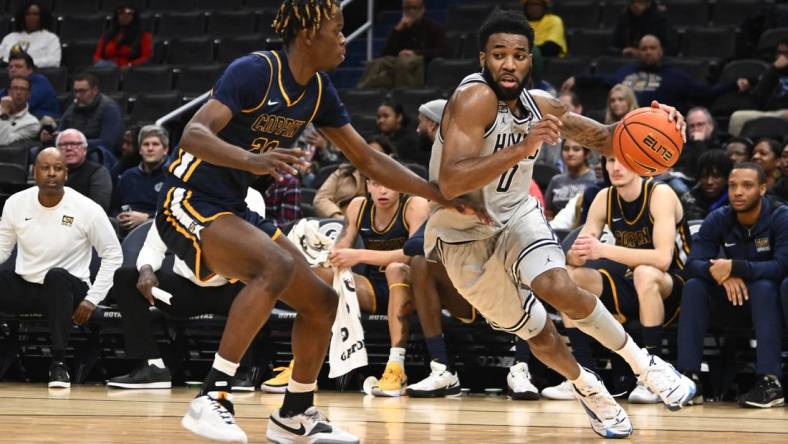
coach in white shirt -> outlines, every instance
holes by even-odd
[[[64,359],[72,322],[80,326],[88,321],[97,306],[105,297],[112,284],[113,275],[122,263],[121,247],[109,220],[101,207],[88,198],[65,186],[68,171],[63,154],[57,148],[47,148],[38,155],[34,168],[36,186],[14,194],[7,200],[0,221],[0,264],[8,259],[15,245],[17,249],[15,271],[0,271],[0,311],[14,313],[34,311],[42,312],[47,316],[52,337],[52,363],[49,373],[49,387],[70,387],[70,378]],[[89,268],[94,247],[102,261],[95,280],[91,286]]]

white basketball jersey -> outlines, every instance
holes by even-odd
[[[437,236],[445,242],[461,242],[489,238],[503,228],[520,205],[536,205],[535,199],[530,199],[529,191],[533,172],[533,165],[538,155],[538,151],[532,155],[523,159],[500,176],[480,189],[464,196],[483,205],[493,221],[492,225],[481,224],[476,216],[468,216],[434,205],[429,223]],[[519,100],[525,112],[522,118],[517,118],[511,111],[505,102],[499,100],[496,118],[484,135],[479,156],[487,156],[520,142],[525,138],[531,126],[543,118],[530,92],[524,89],[521,93]],[[430,180],[440,182],[439,171],[443,147],[443,138],[439,131],[432,148],[429,172]],[[480,73],[475,73],[464,78],[460,86],[472,83],[488,83]]]

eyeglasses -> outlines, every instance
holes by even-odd
[[[79,148],[84,146],[85,145],[81,142],[61,142],[57,144],[58,149],[59,148],[65,149],[72,148]]]
[[[88,92],[90,90],[86,88],[75,88],[71,90],[76,94],[83,94]]]

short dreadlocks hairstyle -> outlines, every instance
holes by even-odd
[[[325,18],[330,17],[335,8],[339,7],[338,1],[334,0],[284,0],[281,5],[272,26],[274,30],[283,40],[284,45],[287,46],[295,39],[299,31],[306,29],[312,32],[317,32],[321,21]]]

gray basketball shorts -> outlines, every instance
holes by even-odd
[[[565,268],[565,257],[558,240],[547,223],[539,206],[534,205],[515,214],[503,229],[490,238],[459,243],[447,243],[438,239],[436,243],[437,256],[444,265],[450,278],[460,294],[480,312],[494,329],[511,332],[527,340],[542,331],[546,320],[546,313],[543,306],[530,289],[530,282],[541,274],[553,268]]]

